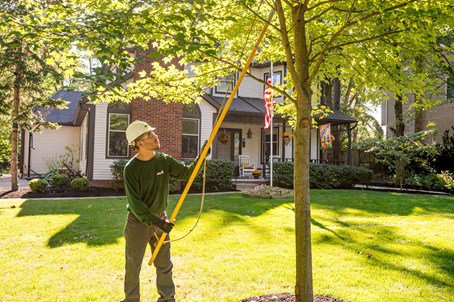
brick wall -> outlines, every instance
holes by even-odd
[[[141,120],[146,122],[157,129],[155,131],[159,138],[161,145],[161,151],[170,155],[180,160],[182,153],[182,126],[183,104],[177,103],[166,104],[159,100],[144,101],[143,99],[134,99],[132,103],[131,122],[137,120]],[[136,66],[134,74],[134,80],[139,78],[139,72],[144,70],[148,73],[151,67],[151,63],[159,59],[149,59],[144,52],[137,52],[136,56],[144,57],[144,60]]]

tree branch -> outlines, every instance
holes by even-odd
[[[267,85],[274,90],[278,92],[287,98],[288,98],[292,101],[294,101],[294,98],[284,90],[281,89],[276,87],[277,86],[270,85],[265,81],[253,75],[251,72],[247,71],[246,74],[253,79],[263,84]],[[214,59],[230,66],[236,70],[241,72],[242,68],[229,61],[223,59],[215,56],[213,55],[208,54],[206,55]]]
[[[338,36],[347,29],[359,23],[363,23],[365,21],[373,17],[382,13],[382,11],[374,11],[358,19],[351,21],[347,20],[341,28],[336,32],[333,35],[320,52],[318,60],[315,62],[315,66],[312,71],[310,77],[311,81],[317,73],[319,69],[325,58],[326,53],[333,43]],[[417,0],[410,0],[410,1],[389,7],[389,8],[383,10],[383,12],[388,12],[405,6]]]
[[[397,33],[403,32],[405,30],[397,30],[393,31],[390,31],[376,36],[365,38],[360,40],[356,40],[349,42],[344,43],[335,45],[328,48],[328,50],[330,50],[342,47],[343,46],[360,43],[363,42],[376,39],[382,37],[390,35]]]
[[[280,31],[279,32],[283,41],[286,58],[288,70],[294,83],[293,83],[295,88],[300,95],[304,95],[302,88],[301,78],[299,78],[293,63],[293,58],[290,41],[288,36],[288,32],[286,26],[286,22],[285,15],[283,10],[281,0],[276,0],[276,11],[278,15],[280,27]]]
[[[308,12],[320,6],[327,4],[339,2],[345,1],[343,0],[326,0],[328,1],[323,1],[316,4],[311,7],[307,7],[306,12]]]

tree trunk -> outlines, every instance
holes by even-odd
[[[402,102],[403,98],[401,95],[397,95],[396,97],[394,109],[395,109],[395,129],[396,127],[395,135],[398,136],[404,136],[405,129],[405,125],[403,117],[403,107]]]
[[[424,130],[425,124],[425,111],[421,108],[415,108],[415,122],[414,126],[415,132],[419,132]]]
[[[414,128],[414,133],[419,132],[424,130],[425,126],[425,112],[423,107],[423,103],[422,99],[415,94],[414,97],[415,97],[414,104],[415,115]],[[417,64],[417,70],[422,71],[424,67],[424,61],[423,57],[419,56],[416,60]]]
[[[309,183],[309,149],[311,117],[307,109],[300,108],[297,112],[297,117],[298,125],[295,129],[295,141],[294,156],[295,160],[294,171],[295,213],[296,258],[296,286],[295,288],[296,302],[307,302],[313,300],[312,276],[311,233],[311,224]],[[305,108],[308,101],[302,101]]]
[[[322,95],[321,96],[321,105],[323,105],[327,106],[331,108],[333,107],[332,88],[333,88],[330,80],[326,80],[328,81],[322,81],[321,84]]]
[[[18,116],[20,100],[20,68],[18,64],[16,68],[14,87],[13,88],[13,101],[12,116],[13,124],[12,122],[11,155],[10,172],[11,176],[11,191],[18,191],[18,125],[15,120]]]
[[[404,136],[405,129],[405,125],[403,117],[403,110],[402,99],[403,99],[401,95],[397,95],[396,97],[394,109],[395,109],[396,124],[396,128],[395,135],[398,136]],[[403,161],[399,159],[397,162],[396,167],[396,180],[397,184],[399,184],[401,191],[404,177],[404,170]]]
[[[340,125],[331,125],[332,135],[334,139],[332,142],[333,160],[336,161],[340,161],[341,159],[340,153],[341,145],[341,140],[342,136],[340,130],[341,130]],[[338,110],[340,110],[341,88],[341,84],[340,81],[338,77],[334,78],[333,78],[332,82],[333,92],[333,109]]]
[[[294,54],[289,43],[284,43],[288,68],[297,96],[294,102],[296,107],[297,117],[294,133],[294,184],[296,259],[296,275],[295,292],[296,302],[313,302],[311,239],[311,225],[309,183],[309,161],[311,117],[311,80],[309,74],[309,68],[310,62],[305,30],[306,28],[303,3],[299,2],[298,4],[291,7],[294,42]],[[275,2],[281,28],[280,33],[284,42],[288,40],[285,16],[281,1]]]

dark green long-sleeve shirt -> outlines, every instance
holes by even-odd
[[[127,163],[124,169],[124,179],[126,195],[128,200],[127,208],[131,212],[143,223],[150,224],[154,222],[157,218],[166,208],[168,203],[169,187],[170,176],[182,180],[188,180],[197,162],[197,159],[191,166],[186,166],[167,154],[156,152],[152,159],[145,161],[140,160],[134,157]]]

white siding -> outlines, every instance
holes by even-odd
[[[107,112],[108,104],[103,102],[96,104],[95,109],[96,113],[95,114],[94,145],[93,166],[93,180],[108,180],[112,179],[112,174],[110,170],[110,165],[116,160],[106,158],[106,146],[107,140],[106,136],[107,126]]]
[[[259,83],[254,79],[250,77],[246,76],[245,76],[240,86],[239,91],[239,95],[244,97],[263,98],[263,85]],[[251,73],[256,77],[263,79],[263,73],[265,73],[261,70],[263,69],[251,68]]]
[[[264,90],[264,85],[249,77],[245,76],[241,85],[239,89],[239,96],[248,97],[259,98],[263,98]],[[265,74],[270,72],[270,68],[251,68],[251,73],[256,77],[262,80],[266,79],[265,78]],[[285,76],[284,73],[284,65],[279,65],[274,67],[274,72],[281,72],[281,78],[283,82]],[[283,97],[275,98],[275,102],[281,103]]]
[[[311,129],[311,137],[310,142],[311,140],[311,147],[310,145],[311,151],[310,159],[312,160],[316,160],[319,159],[319,153],[318,134],[318,129]]]
[[[87,173],[86,169],[87,163],[87,148],[88,140],[87,142],[88,124],[88,120],[89,114],[86,114],[86,115],[81,125],[80,130],[80,136],[79,151],[80,155],[79,170],[83,172],[85,176]]]
[[[33,133],[33,148],[31,151],[30,164],[31,170],[31,174],[34,174],[33,171],[40,174],[45,174],[48,170],[48,163],[57,161],[60,155],[67,153],[65,147],[70,147],[76,151],[74,155],[77,160],[79,157],[79,149],[80,127],[66,126],[62,126],[58,129],[46,129],[41,133]],[[27,174],[27,169],[28,157],[24,157],[24,163],[25,167],[24,174]],[[25,145],[25,154],[28,154],[28,143]],[[28,142],[28,133],[26,132],[26,138]]]
[[[204,100],[203,100],[198,104],[201,112],[201,131],[200,136],[201,134],[200,142],[202,143],[206,140],[208,140],[213,128],[213,114],[217,113],[214,107]],[[211,159],[211,155],[206,158]]]
[[[288,159],[292,159],[293,157],[293,151],[292,153],[293,148],[292,147],[293,141],[291,138],[289,142],[286,146],[285,144],[285,158]],[[286,128],[286,132],[290,133],[292,136],[293,138],[293,131],[291,127],[287,126]]]

